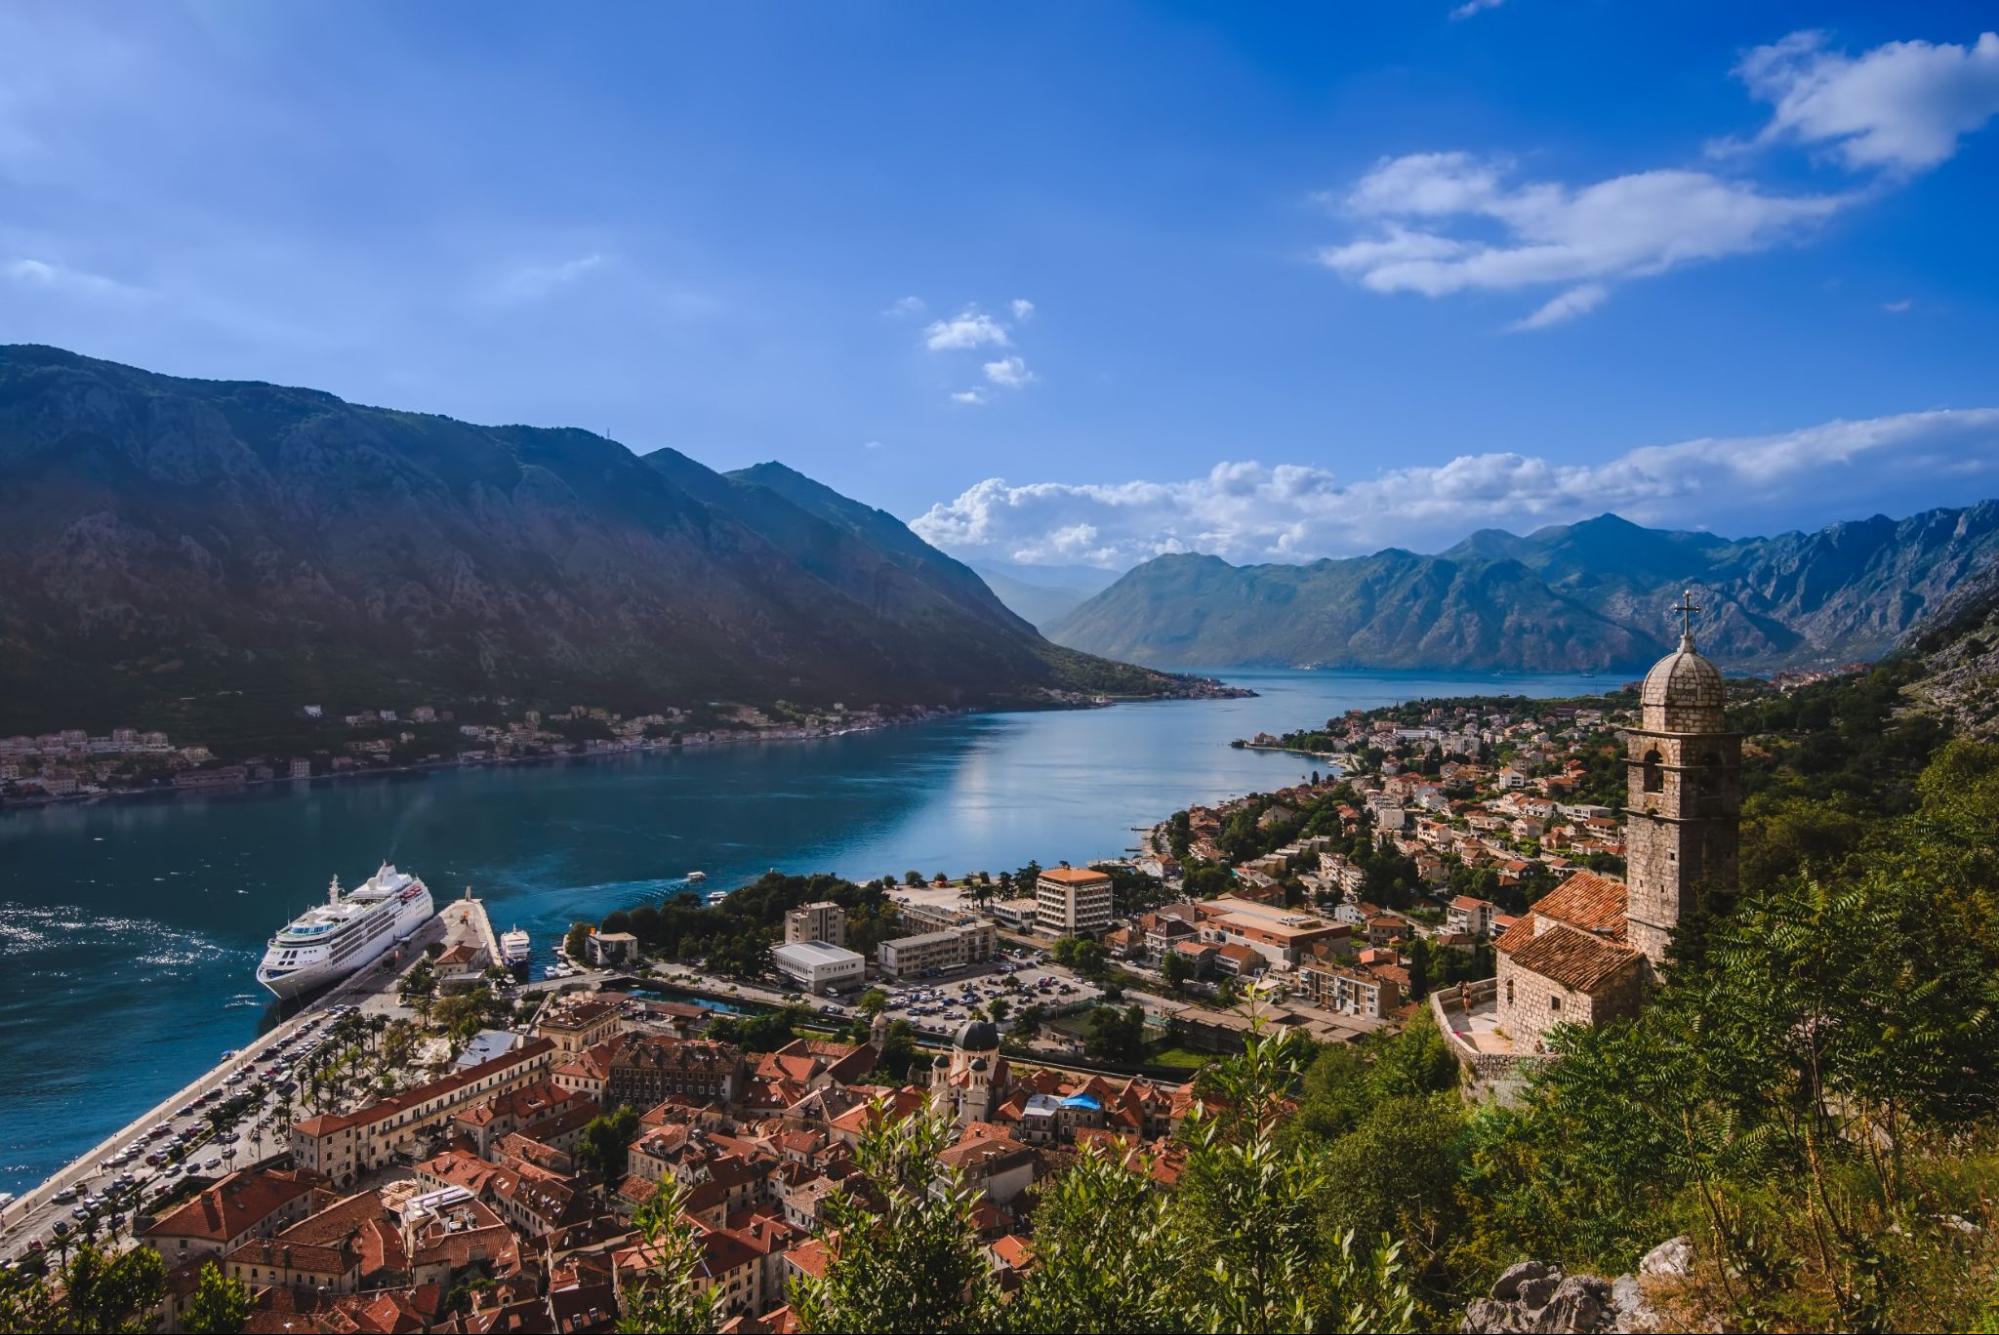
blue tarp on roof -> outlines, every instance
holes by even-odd
[[[1061,1105],[1067,1107],[1082,1107],[1101,1112],[1102,1106],[1100,1102],[1094,1095],[1080,1093],[1061,1099]]]

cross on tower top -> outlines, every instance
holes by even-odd
[[[1672,610],[1681,616],[1683,627],[1683,637],[1690,640],[1692,616],[1704,609],[1693,602],[1693,591],[1689,589],[1684,591],[1682,600]]]

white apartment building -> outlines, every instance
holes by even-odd
[[[1108,929],[1113,919],[1113,895],[1111,878],[1107,873],[1086,869],[1059,867],[1042,871],[1036,885],[1037,931],[1050,936],[1097,936]]]

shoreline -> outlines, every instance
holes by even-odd
[[[178,786],[170,782],[137,788],[124,788],[22,799],[0,799],[0,819],[11,813],[93,805],[109,801],[176,799],[189,796],[243,794],[290,785],[305,785],[449,771],[594,761],[636,755],[705,750],[716,747],[820,742],[976,715],[1114,708],[1118,704],[1253,698],[1257,692],[1216,683],[1217,690],[1181,695],[1151,696],[1101,696],[1089,701],[1025,703],[1004,707],[925,706],[919,716],[883,719],[834,730],[806,733],[776,728],[698,733],[699,740],[646,740],[516,756],[488,756],[469,762],[459,759],[440,759],[317,774],[303,778],[279,775],[224,784]]]

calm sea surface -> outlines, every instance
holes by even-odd
[[[565,925],[678,888],[687,870],[706,870],[709,889],[733,886],[771,869],[837,872],[854,878],[988,869],[1117,855],[1134,842],[1133,831],[1187,804],[1292,783],[1311,767],[1304,758],[1230,749],[1230,739],[1318,722],[1335,713],[1417,697],[1506,691],[1547,697],[1615,687],[1622,677],[1246,672],[1228,678],[1261,693],[1253,700],[1129,704],[1101,710],[983,715],[818,742],[735,746],[694,752],[254,789],[243,793],[118,801],[0,814],[0,1191],[30,1186],[255,1035],[269,1008],[251,976],[266,937],[322,894],[332,874],[352,886],[386,857],[424,877],[440,902],[470,886],[488,902],[497,929],[528,928],[542,961]]]

